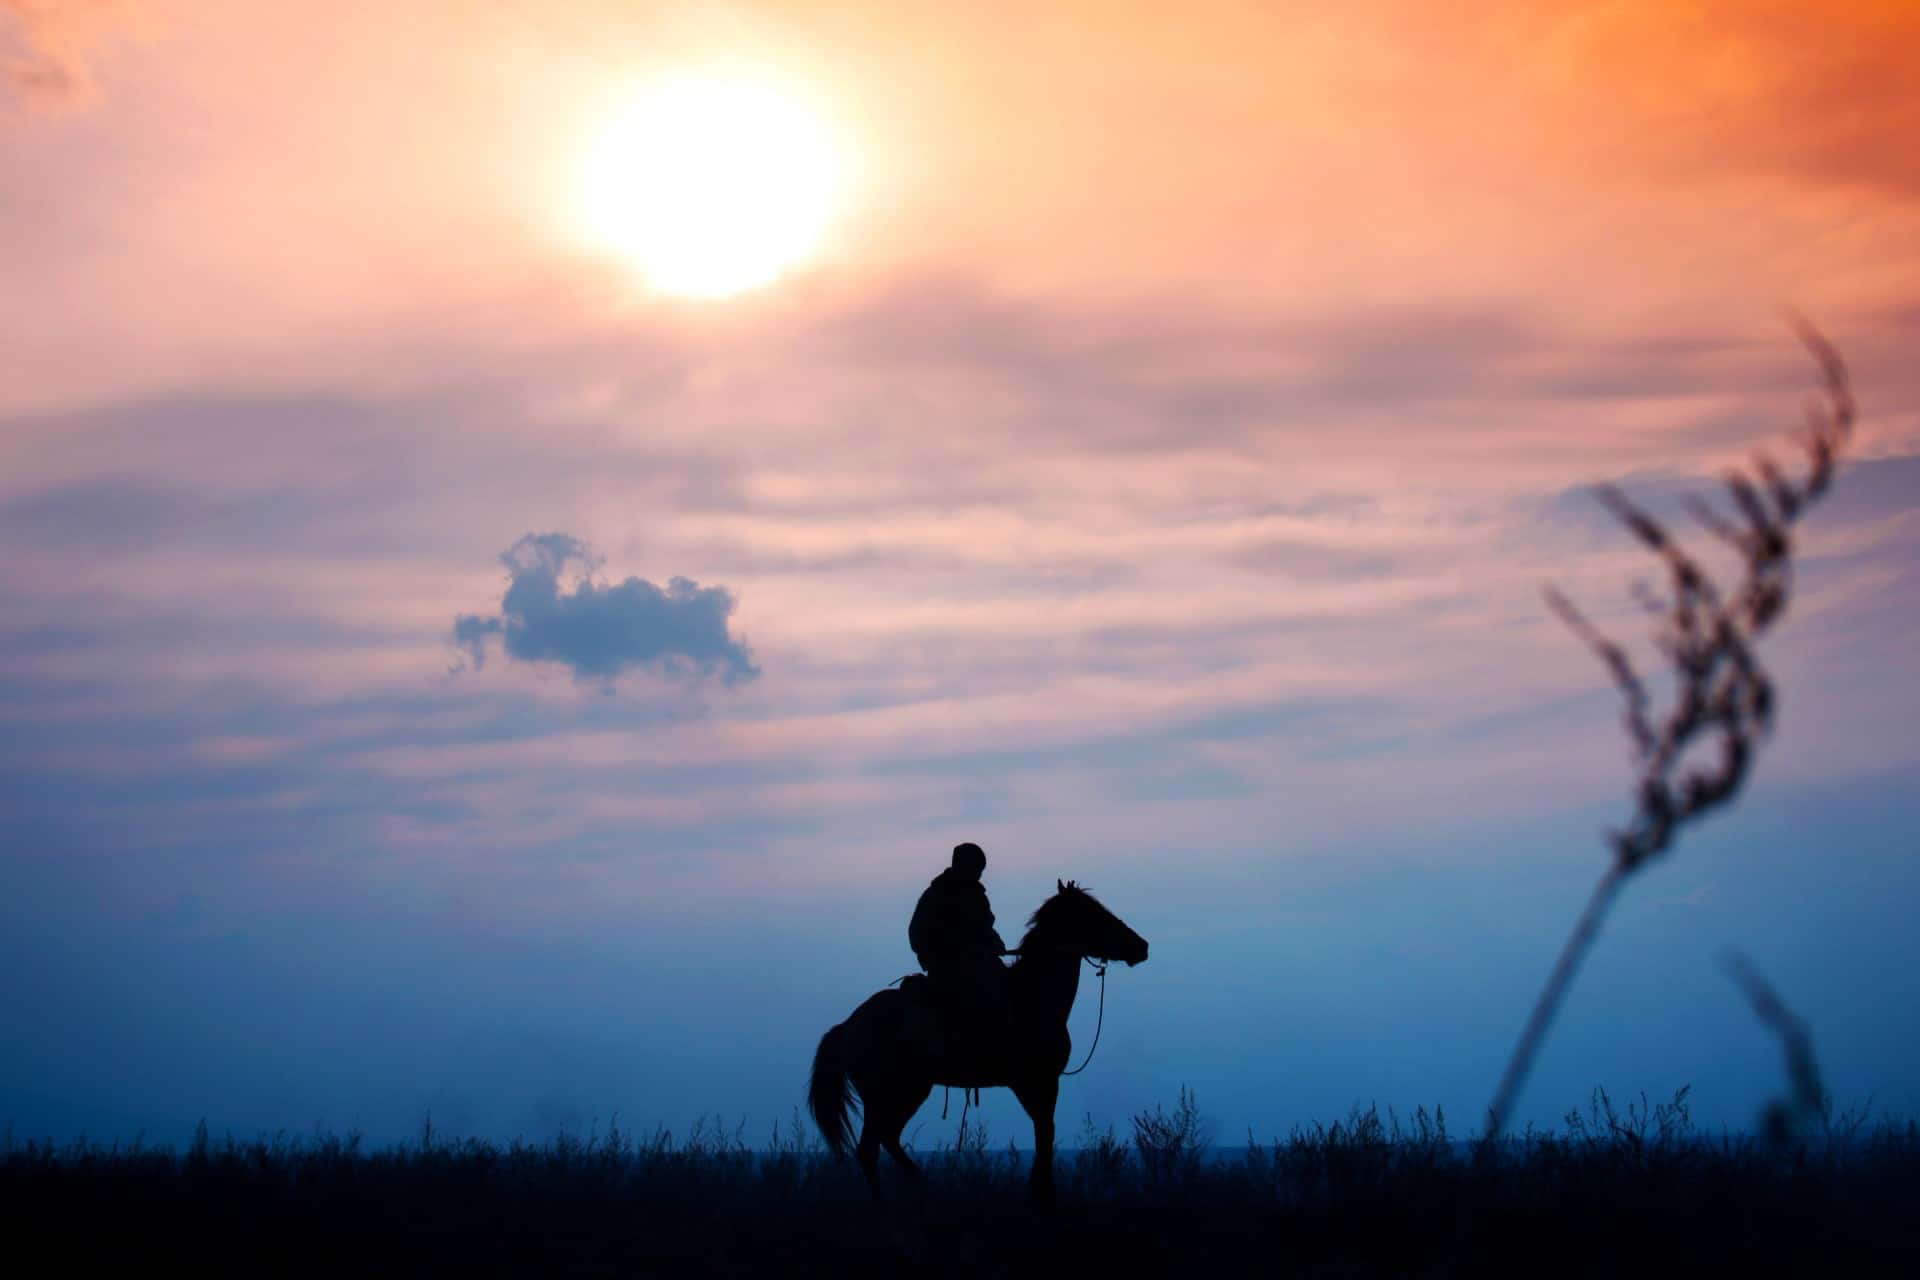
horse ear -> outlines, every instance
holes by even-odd
[[[1065,891],[1066,887],[1065,883],[1057,879],[1056,884],[1057,890],[1063,892]]]

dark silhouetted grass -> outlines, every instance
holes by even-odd
[[[376,1151],[337,1137],[198,1140],[187,1151],[8,1141],[0,1155],[0,1224],[14,1257],[52,1256],[63,1270],[181,1267],[192,1273],[741,1275],[838,1273],[855,1275],[1176,1274],[1242,1257],[1285,1275],[1459,1275],[1744,1269],[1776,1273],[1787,1259],[1814,1255],[1822,1268],[1886,1268],[1919,1258],[1920,1128],[1844,1115],[1790,1144],[1696,1130],[1685,1096],[1619,1106],[1602,1090],[1554,1132],[1458,1142],[1440,1112],[1357,1110],[1343,1120],[1237,1148],[1213,1147],[1191,1092],[1134,1117],[1130,1139],[1090,1125],[1059,1161],[1060,1206],[1046,1214],[1026,1204],[1024,1155],[994,1145],[978,1125],[952,1146],[924,1155],[929,1180],[918,1190],[890,1180],[891,1203],[873,1209],[853,1163],[828,1157],[789,1127],[758,1148],[739,1130],[703,1123],[687,1134],[608,1132],[539,1145],[440,1140],[427,1129],[416,1143]]]

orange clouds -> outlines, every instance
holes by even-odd
[[[1507,3],[1444,11],[1405,0],[1372,0],[1331,10],[1221,3],[1188,6],[1177,24],[1113,6],[674,6],[657,10],[590,2],[477,12],[462,4],[292,6],[214,3],[143,8],[149,39],[120,49],[84,123],[24,122],[0,132],[0,161],[25,189],[62,193],[56,207],[10,214],[8,275],[41,300],[32,321],[0,321],[6,394],[15,405],[185,382],[222,373],[297,383],[304,374],[350,368],[360,377],[431,378],[421,360],[491,355],[541,336],[722,313],[656,308],[622,264],[584,254],[562,225],[568,175],[599,108],[646,71],[724,52],[818,86],[847,124],[872,182],[818,270],[724,315],[811,313],[928,277],[1096,309],[1120,300],[1284,316],[1384,305],[1511,306],[1635,327],[1654,317],[1719,325],[1790,299],[1827,316],[1910,299],[1920,272],[1911,68],[1920,54],[1920,20],[1910,4]],[[47,66],[62,66],[122,10],[11,2]]]
[[[1920,193],[1920,159],[1911,141],[1920,127],[1920,98],[1912,84],[1920,56],[1920,10],[1902,0],[1864,0],[1824,5],[1736,0],[1686,5],[1646,2],[1580,6],[1545,34],[1530,73],[1566,118],[1602,101],[1612,108],[1589,124],[1593,137],[1669,181],[1738,171],[1793,182],[1856,184],[1904,201]]]
[[[0,86],[7,86],[34,105],[75,106],[91,94],[94,79],[87,59],[100,39],[126,19],[125,8],[118,0],[0,0]],[[0,118],[3,118],[4,99],[0,99]]]
[[[15,649],[1,673],[48,692],[44,718],[154,716],[141,768],[164,760],[178,708],[232,698],[196,729],[199,769],[285,769],[279,798],[319,777],[401,842],[607,840],[623,821],[681,827],[753,792],[769,822],[859,822],[883,771],[929,812],[956,812],[971,786],[1009,799],[995,820],[1064,832],[1110,775],[1150,788],[1189,773],[1224,788],[1283,773],[1363,792],[1380,742],[1404,745],[1427,793],[1522,768],[1539,732],[1449,758],[1449,727],[1599,686],[1536,604],[1542,576],[1611,600],[1634,560],[1566,489],[1605,474],[1703,474],[1787,428],[1808,373],[1773,309],[1800,302],[1854,361],[1868,414],[1862,453],[1898,458],[1920,447],[1911,347],[1920,288],[1920,196],[1903,149],[1911,7],[1616,3],[1196,5],[1174,23],[1122,5],[460,5],[206,3],[151,7],[151,38],[114,49],[87,108],[0,127],[0,164],[22,197],[0,204],[0,264],[21,302],[0,314],[0,533],[30,550],[6,566]],[[722,54],[763,61],[819,87],[862,145],[867,199],[815,270],[720,307],[662,302],[569,238],[555,208],[599,106],[650,68]],[[616,577],[685,575],[730,588],[768,676],[714,700],[656,705],[639,679],[613,699],[505,662],[448,685],[448,628],[500,591],[491,556],[531,528],[592,540]],[[1885,493],[1838,540],[1873,567],[1834,573],[1836,608],[1865,611],[1911,549],[1910,512]],[[1112,837],[1154,805],[1265,822],[1269,801],[1120,800],[1105,820]]]

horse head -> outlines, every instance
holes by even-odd
[[[1030,948],[1067,950],[1103,962],[1119,959],[1131,967],[1148,959],[1148,943],[1089,893],[1071,881],[1056,881],[1057,893],[1035,911],[1029,921],[1029,931],[1020,948],[1024,951]]]

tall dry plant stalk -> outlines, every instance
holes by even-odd
[[[1546,1033],[1619,891],[1633,874],[1669,849],[1681,826],[1734,799],[1773,720],[1774,690],[1753,649],[1760,636],[1784,613],[1792,589],[1791,527],[1828,488],[1854,425],[1857,408],[1840,354],[1810,324],[1796,318],[1795,329],[1819,366],[1822,396],[1811,401],[1799,443],[1808,458],[1805,476],[1794,479],[1763,452],[1756,456],[1751,474],[1735,469],[1725,481],[1734,510],[1731,519],[1698,498],[1688,505],[1692,515],[1741,559],[1741,577],[1731,590],[1723,590],[1665,529],[1611,484],[1599,487],[1597,497],[1666,566],[1670,601],[1641,597],[1658,619],[1654,642],[1670,666],[1675,689],[1670,706],[1656,714],[1651,695],[1624,648],[1608,639],[1558,590],[1546,588],[1546,603],[1606,666],[1626,702],[1625,721],[1638,771],[1632,819],[1608,836],[1612,858],[1565,943],[1521,1033],[1489,1109],[1487,1137],[1500,1135]]]

